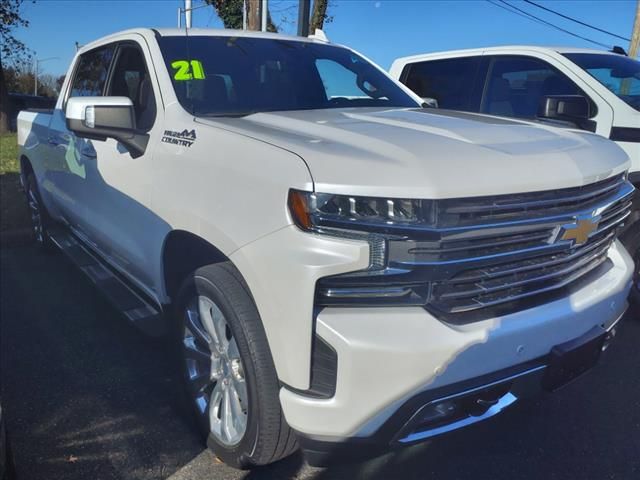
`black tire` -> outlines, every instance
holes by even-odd
[[[45,250],[51,250],[52,243],[48,233],[48,230],[51,225],[51,219],[41,199],[36,179],[33,172],[29,172],[26,177],[25,192],[31,217],[32,233],[32,238],[39,247]]]
[[[199,268],[183,282],[176,301],[177,330],[176,337],[179,346],[181,367],[187,392],[201,430],[207,437],[207,445],[225,463],[236,468],[244,469],[272,463],[289,455],[298,449],[295,435],[286,422],[279,403],[279,383],[265,332],[258,312],[247,285],[231,262],[225,262]],[[214,401],[210,399],[204,414],[202,404],[198,405],[191,373],[187,363],[190,358],[193,363],[193,355],[189,355],[185,343],[194,339],[187,340],[187,325],[193,326],[193,320],[188,320],[189,304],[203,297],[212,301],[222,314],[228,328],[227,339],[236,341],[248,399],[243,405],[247,406],[245,431],[238,443],[233,445],[226,445],[213,434],[209,419],[210,409]],[[219,380],[213,380],[213,389]]]

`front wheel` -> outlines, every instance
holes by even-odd
[[[178,333],[180,356],[187,391],[200,428],[208,437],[208,445],[219,458],[231,466],[244,469],[274,462],[296,451],[297,446],[294,434],[286,423],[279,402],[279,384],[266,337],[257,309],[245,283],[230,261],[197,269],[183,284],[177,297]]]

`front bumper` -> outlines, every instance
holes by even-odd
[[[406,438],[402,436],[407,424],[420,408],[436,399],[476,389],[486,389],[488,385],[509,383],[509,388],[480,419],[488,418],[514,402],[526,385],[538,385],[552,347],[580,337],[595,327],[610,329],[625,311],[633,264],[625,250],[617,242],[610,250],[610,268],[599,277],[564,297],[527,310],[466,325],[452,325],[443,323],[421,308],[326,308],[316,318],[315,332],[338,353],[336,393],[331,399],[316,399],[282,387],[280,395],[281,404],[289,425],[298,432],[301,444],[315,463],[321,463],[327,452],[354,452],[348,444],[363,445],[368,456],[391,445],[429,438],[433,432]],[[466,426],[468,422],[453,423],[441,427],[435,434]]]

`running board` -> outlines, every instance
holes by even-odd
[[[62,227],[48,230],[50,239],[89,279],[120,312],[135,326],[146,334],[153,336],[159,336],[165,333],[165,324],[161,309],[152,301],[145,298],[144,294],[139,293],[123,279],[114,272],[112,268],[103,261],[71,233]]]

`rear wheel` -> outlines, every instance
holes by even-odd
[[[186,388],[200,428],[208,436],[208,445],[219,458],[229,465],[243,469],[274,462],[292,453],[297,447],[294,435],[286,423],[278,401],[279,385],[266,337],[257,309],[240,274],[230,262],[201,267],[184,282],[177,299],[178,331],[179,349]]]

